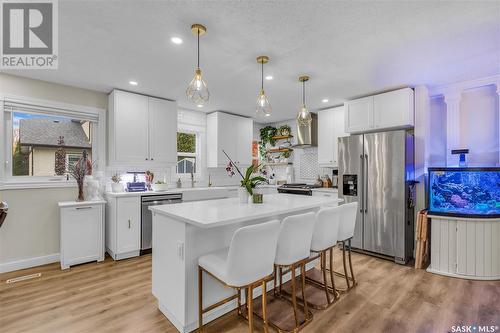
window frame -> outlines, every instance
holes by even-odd
[[[71,117],[71,113],[83,118],[88,117],[92,125],[91,130],[92,134],[91,139],[93,161],[97,162],[93,172],[104,171],[106,166],[105,154],[106,146],[105,142],[106,134],[106,109],[97,108],[20,96],[3,94],[0,98],[0,120],[2,135],[0,135],[0,146],[4,152],[0,157],[0,189],[17,189],[67,187],[75,187],[76,183],[70,176],[68,181],[67,176],[13,176],[12,173],[12,131],[13,111],[5,109],[5,103],[16,103],[28,105],[34,108],[38,108],[44,112],[25,111],[26,113],[41,114],[48,114],[56,116]]]
[[[202,173],[201,172],[202,167],[201,162],[201,132],[188,128],[179,127],[176,132],[179,133],[194,134],[196,142],[195,147],[195,153],[182,152],[178,152],[176,146],[176,152],[178,158],[180,156],[193,157],[196,159],[196,172],[192,175],[194,175],[195,179],[201,178]],[[175,170],[176,178],[186,179],[186,178],[190,179],[192,174],[188,173],[177,173],[177,161],[175,165]]]

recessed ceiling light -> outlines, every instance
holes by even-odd
[[[273,76],[271,75],[269,75],[264,78],[267,80],[272,80],[273,78]]]
[[[267,114],[264,115],[267,117],[269,117],[271,115],[267,113]]]
[[[171,40],[174,44],[182,44],[183,42],[183,40],[179,37],[172,37]]]
[[[329,101],[329,99],[326,99],[326,98],[321,101],[324,103],[330,102]]]
[[[204,106],[202,104],[198,104],[197,106],[198,108],[202,108]]]
[[[129,81],[129,84],[135,86],[139,85],[138,84],[138,82],[134,81]]]

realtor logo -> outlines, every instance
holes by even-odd
[[[57,69],[58,61],[57,0],[36,0],[12,1],[2,0],[1,5],[2,29],[1,34],[2,38],[1,49],[1,53],[2,59],[0,68],[5,69]]]

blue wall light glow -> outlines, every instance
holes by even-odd
[[[465,217],[500,217],[500,168],[429,168],[429,214],[454,216]]]

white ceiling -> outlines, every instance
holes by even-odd
[[[423,84],[431,86],[492,75],[500,73],[500,1],[441,2],[419,1],[355,2],[349,1],[105,1],[75,1],[59,0],[59,70],[6,71],[12,74],[107,92],[115,87],[177,100],[182,108],[198,109],[186,101],[185,90],[194,73],[196,57],[196,40],[190,30],[191,23],[203,23],[209,30],[201,39],[201,67],[211,94],[210,102],[203,111],[222,110],[255,117],[255,105],[260,83],[260,69],[254,58],[261,54],[269,55],[271,59],[264,72],[275,77],[273,81],[264,81],[274,114],[265,121],[274,121],[293,118],[299,107],[301,88],[297,79],[300,74],[309,74],[307,101],[311,110],[339,104],[349,98],[401,86]],[[175,45],[169,41],[173,35],[183,38],[184,44]],[[129,79],[140,83],[135,88],[129,85]],[[326,105],[320,101],[324,98],[330,99]]]

